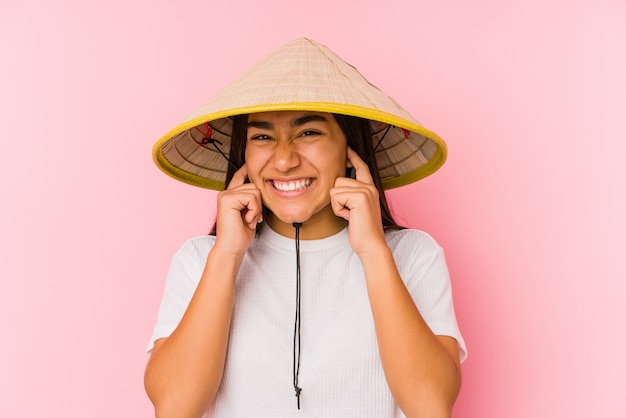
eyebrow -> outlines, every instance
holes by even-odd
[[[327,122],[327,119],[320,115],[315,114],[311,115],[308,115],[295,119],[291,124],[292,127],[298,127],[310,122]]]
[[[298,118],[292,121],[290,125],[293,127],[299,127],[306,124],[310,122],[328,122],[327,118],[321,115],[314,114],[312,115],[306,115]],[[253,127],[259,129],[270,130],[274,128],[274,126],[272,123],[265,121],[248,121],[248,127]]]

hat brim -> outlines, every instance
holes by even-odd
[[[223,170],[213,171],[219,174],[201,175],[201,168],[195,173],[188,167],[184,169],[180,168],[180,163],[172,163],[164,151],[165,144],[174,142],[184,134],[204,124],[239,115],[263,112],[296,110],[343,114],[370,120],[372,124],[389,124],[396,133],[387,136],[376,152],[376,158],[380,161],[379,157],[395,147],[388,142],[394,142],[393,138],[400,138],[413,144],[409,153],[422,152],[426,143],[432,151],[422,158],[422,164],[405,172],[387,176],[381,173],[383,188],[387,190],[403,186],[422,179],[435,172],[445,162],[447,155],[446,144],[438,135],[422,126],[392,114],[375,109],[346,104],[321,102],[299,102],[250,106],[211,113],[184,122],[172,129],[157,142],[153,149],[153,159],[157,166],[169,176],[191,185],[216,190],[224,190],[227,161],[223,162]],[[190,166],[201,167],[203,163],[197,161],[191,162],[189,157],[179,153],[178,157],[188,161]],[[230,149],[229,137],[220,149],[228,156]],[[385,162],[378,162],[383,172]],[[188,135],[185,140],[190,141],[192,135]],[[195,146],[203,146],[195,141]],[[224,159],[220,154],[218,159]],[[221,172],[224,178],[219,178]],[[392,163],[397,166],[398,161]]]

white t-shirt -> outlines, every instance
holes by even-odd
[[[404,417],[391,395],[383,371],[361,262],[349,245],[347,229],[323,240],[301,240],[301,354],[299,384],[301,388],[301,410],[297,409],[293,381],[293,343],[296,296],[296,268],[295,241],[278,234],[266,225],[246,253],[236,280],[236,292],[229,344],[223,379],[215,401],[206,414],[210,417],[376,417]],[[455,319],[449,276],[442,249],[430,236],[421,231],[406,229],[386,232],[386,236],[400,274],[424,319],[435,334],[453,337],[459,342],[461,361],[466,358],[466,348]],[[207,256],[215,241],[214,236],[200,236],[187,241],[173,258],[153,335],[147,350],[152,349],[155,340],[169,336],[177,326],[186,309],[204,269]]]

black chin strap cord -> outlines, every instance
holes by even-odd
[[[301,322],[300,317],[301,285],[300,258],[300,243],[299,234],[302,223],[293,223],[293,227],[295,228],[296,263],[296,308],[294,329],[293,352],[293,382],[295,393],[297,400],[297,408],[300,409],[300,394],[302,389],[298,386],[298,382],[300,365],[300,351],[301,347],[300,326]]]

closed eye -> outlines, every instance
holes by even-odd
[[[254,135],[249,138],[251,140],[269,140],[273,139],[268,135],[264,134],[256,134],[258,135]]]
[[[321,135],[321,132],[313,130],[306,130],[299,135],[302,136],[310,136]]]

